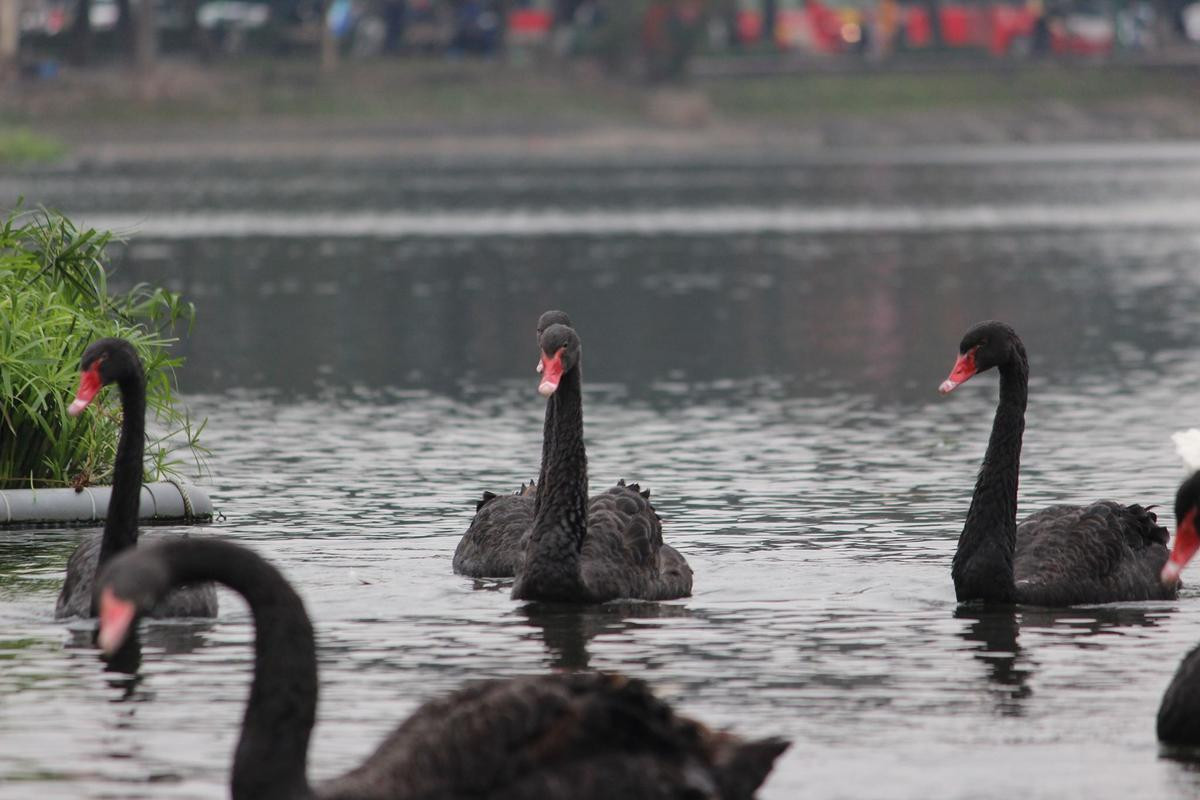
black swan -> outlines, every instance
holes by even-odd
[[[689,596],[692,585],[692,571],[680,553],[662,542],[661,522],[640,487],[621,483],[588,502],[587,460],[584,443],[581,392],[581,343],[574,329],[560,324],[547,327],[540,339],[543,369],[539,392],[548,398],[547,425],[533,523],[524,542],[524,554],[518,563],[513,598],[569,602],[602,602],[618,598],[658,600]]]
[[[93,585],[98,568],[123,550],[134,547],[138,540],[138,517],[143,468],[146,400],[145,375],[141,361],[131,344],[123,339],[108,338],[94,341],[82,355],[79,387],[74,401],[67,411],[73,416],[80,414],[105,385],[115,382],[119,388],[123,409],[120,436],[116,452],[109,505],[102,534],[88,536],[74,551],[68,560],[65,580],[56,604],[55,617],[94,616]],[[217,615],[217,596],[212,585],[196,587],[170,595],[152,614],[157,617],[213,617]]]
[[[1159,740],[1169,745],[1200,746],[1200,645],[1183,659],[1163,697],[1157,716],[1157,735]],[[1162,579],[1166,586],[1178,587],[1180,571],[1200,548],[1200,535],[1197,531],[1197,515],[1200,510],[1200,472],[1185,481],[1177,492],[1175,504],[1176,528],[1175,542],[1169,561],[1163,569]]]
[[[789,743],[777,738],[748,741],[677,715],[639,680],[596,673],[565,673],[472,683],[444,697],[426,703],[389,735],[363,764],[319,786],[310,786],[306,773],[308,744],[315,717],[318,687],[313,628],[300,598],[278,570],[252,551],[225,541],[195,538],[158,543],[124,553],[110,564],[100,579],[100,646],[106,653],[118,650],[140,614],[153,607],[175,587],[213,580],[241,594],[250,606],[256,629],[253,681],[232,768],[233,800],[436,798],[508,800],[551,798],[593,799],[751,798]]]
[[[999,399],[992,430],[953,563],[952,574],[958,600],[1059,606],[1132,600],[1175,598],[1178,588],[1161,583],[1160,574],[1167,559],[1167,530],[1157,524],[1157,516],[1141,506],[1099,501],[1086,506],[1055,505],[1037,512],[1016,524],[1019,465],[1027,397],[1028,365],[1024,346],[1011,326],[990,320],[974,326],[963,336],[954,368],[939,390],[945,395],[976,374],[996,366],[1000,375]]]
[[[451,567],[455,573],[476,577],[513,577],[522,552],[521,539],[532,523],[534,515],[536,484],[530,482],[511,494],[499,495],[486,490],[476,505],[476,512],[466,532],[456,547]],[[563,311],[551,310],[543,313],[537,322],[536,335],[539,340],[546,328],[555,324],[573,327],[569,316]],[[549,433],[550,417],[547,413],[545,432]],[[537,368],[540,373],[542,366],[540,359]]]

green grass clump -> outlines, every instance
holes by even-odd
[[[174,371],[183,361],[168,352],[175,339],[169,335],[176,324],[193,320],[194,308],[175,294],[142,284],[123,294],[109,295],[104,251],[112,235],[91,230],[79,231],[66,217],[47,211],[30,212],[12,211],[0,229],[0,488],[67,486],[106,482],[110,477],[120,423],[120,397],[115,389],[104,390],[85,413],[74,419],[66,415],[77,386],[80,355],[90,342],[106,336],[127,338],[139,353],[147,373],[148,428],[157,432],[147,436],[148,481],[179,474],[181,455],[189,455],[200,470],[206,453],[197,441],[204,423],[194,426],[178,400]]]
[[[0,163],[13,164],[52,162],[62,157],[66,151],[65,145],[55,138],[35,133],[27,128],[12,128],[10,129],[0,129]]]

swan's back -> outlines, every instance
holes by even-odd
[[[1129,600],[1168,599],[1176,596],[1177,588],[1163,586],[1160,573],[1168,557],[1168,531],[1157,523],[1157,515],[1138,505],[1125,506],[1111,501],[1100,501],[1084,506],[1057,505],[1039,511],[1022,521],[1018,527],[1014,564],[1014,573],[1018,602],[1052,606]]]
[[[342,800],[384,798],[483,798],[511,800],[558,797],[580,800],[621,797],[627,800],[686,798],[750,799],[788,743],[775,738],[750,743],[676,715],[669,705],[657,699],[644,683],[611,674],[559,674],[480,682],[423,705],[387,739],[362,766],[318,788],[318,797]]]
[[[103,537],[103,533],[92,533],[82,540],[68,559],[65,579],[56,603],[55,619],[92,616],[92,604],[96,574]],[[218,603],[215,588],[211,583],[174,590],[148,615],[155,618],[216,617],[218,612]],[[185,535],[157,532],[141,533],[138,542],[145,544],[187,537]]]
[[[692,584],[692,571],[679,552],[663,543],[661,520],[649,500],[650,490],[642,490],[638,484],[628,484],[620,480],[616,486],[592,498],[589,504],[587,533],[583,546],[581,570],[587,588],[599,599],[628,598],[658,600],[689,596]]]
[[[467,531],[457,545],[452,564],[454,573],[477,577],[513,577],[523,554],[522,538],[533,522],[536,486],[532,481],[512,495],[498,495],[485,491],[481,500],[477,503],[476,512]]]

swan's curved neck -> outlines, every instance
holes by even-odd
[[[977,480],[971,504],[954,559],[952,574],[958,599],[1003,602],[1015,602],[1013,563],[1016,539],[1016,521],[1020,458],[1028,390],[1028,364],[1020,348],[1012,360],[1000,366],[1000,396],[987,449]]]
[[[250,606],[256,627],[254,675],[232,770],[232,800],[291,800],[313,796],[306,775],[308,743],[315,718],[318,691],[314,633],[303,603],[292,587],[274,567],[258,556],[219,540],[188,538],[162,548],[168,556],[173,585],[216,581],[241,594]]]
[[[514,588],[514,596],[544,599],[578,600],[584,591],[580,571],[580,555],[587,528],[587,463],[583,431],[580,369],[578,365],[563,375],[557,389],[548,402],[542,467],[531,536],[527,546],[525,566]]]
[[[123,550],[137,544],[139,503],[142,481],[145,434],[146,393],[144,376],[139,369],[136,374],[117,381],[122,403],[122,421],[114,464],[111,493],[104,528],[98,564],[102,566],[111,558]]]
[[[547,483],[548,466],[554,457],[553,449],[555,436],[556,408],[556,394],[547,401],[543,429],[543,443],[541,461],[534,502],[535,518],[543,505],[544,490],[548,488]]]

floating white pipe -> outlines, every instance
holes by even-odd
[[[0,490],[0,527],[18,527],[49,524],[66,526],[102,524],[106,517],[111,489],[108,485],[77,489],[69,488]],[[173,524],[187,524],[211,521],[213,514],[212,502],[204,491],[193,485],[172,481],[142,484],[139,507],[139,520],[144,523]]]

